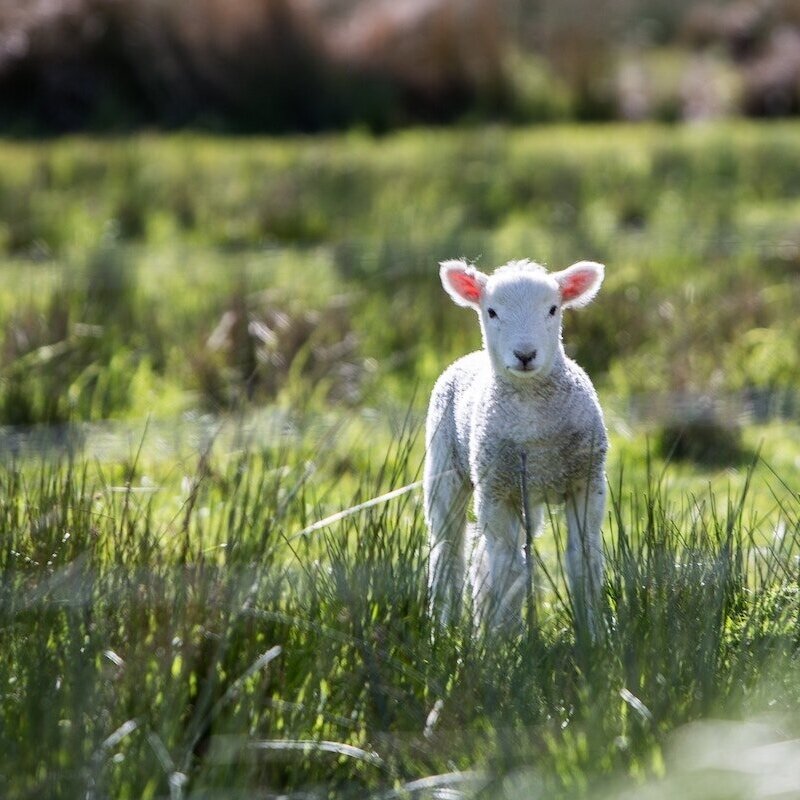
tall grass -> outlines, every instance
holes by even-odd
[[[276,435],[272,446],[222,457],[206,452],[181,490],[142,491],[137,457],[119,474],[72,462],[0,468],[0,631],[0,790],[4,797],[434,797],[591,797],[612,778],[628,788],[664,774],[664,747],[670,733],[686,723],[716,715],[738,718],[768,710],[790,715],[800,708],[798,570],[800,519],[795,498],[778,508],[779,521],[751,518],[746,493],[728,498],[672,496],[654,473],[642,484],[614,475],[607,536],[607,574],[601,635],[594,641],[577,630],[557,546],[564,535],[555,515],[549,533],[536,543],[537,611],[527,635],[502,637],[474,627],[468,615],[441,629],[426,615],[426,533],[413,492],[298,537],[323,512],[322,480],[310,480],[310,463],[329,476],[336,464],[331,448],[305,450]],[[364,465],[354,504],[417,479],[414,431],[404,428],[384,460]],[[759,468],[752,480],[779,481]],[[437,785],[462,794],[433,794]]]

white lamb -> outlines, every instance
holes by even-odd
[[[459,612],[466,565],[466,515],[470,494],[474,494],[477,546],[470,575],[477,618],[493,627],[518,625],[526,579],[520,462],[525,453],[528,497],[533,531],[541,527],[546,503],[565,503],[568,533],[566,564],[571,595],[577,611],[594,630],[603,574],[600,530],[605,508],[605,463],[607,439],[602,413],[593,385],[584,371],[564,353],[561,337],[561,310],[590,303],[604,278],[603,265],[583,261],[554,274],[529,261],[510,262],[488,276],[461,260],[442,262],[440,272],[443,287],[458,305],[473,308],[479,315],[484,348],[459,359],[440,376],[431,394],[426,427],[427,450],[424,479],[425,512],[430,534],[429,590],[432,609],[444,622]]]

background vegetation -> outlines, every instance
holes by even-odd
[[[800,374],[800,329],[793,311],[798,305],[800,142],[793,124],[762,128],[740,124],[704,129],[630,128],[410,132],[376,140],[358,134],[338,139],[228,141],[194,136],[106,141],[71,139],[51,145],[7,144],[0,153],[0,241],[5,257],[0,338],[0,421],[11,425],[171,414],[193,408],[220,411],[254,399],[304,405],[325,399],[356,405],[379,396],[402,405],[433,382],[443,365],[479,343],[473,318],[441,301],[436,261],[461,254],[488,268],[525,253],[557,269],[587,256],[609,264],[601,306],[568,316],[566,344],[607,395],[638,401],[647,393],[746,393],[751,402],[794,386]],[[792,409],[789,394],[771,411]]]
[[[695,3],[684,0],[611,0],[597,5],[578,0],[403,0],[102,0],[0,0],[0,129],[18,135],[81,130],[116,131],[152,126],[254,132],[316,131],[354,127],[381,132],[411,123],[500,119],[519,122],[626,119],[692,120],[737,116],[787,116],[800,110],[800,7],[797,0],[744,0]]]

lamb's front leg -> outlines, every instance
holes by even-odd
[[[451,464],[440,459],[431,458],[426,462],[425,483],[425,513],[429,528],[430,553],[429,560],[429,604],[431,613],[444,624],[459,619],[465,570],[465,557],[464,546],[467,506],[469,498],[469,488]]]
[[[606,489],[604,478],[600,476],[566,497],[566,512],[568,532],[567,558],[566,563],[569,586],[578,623],[587,625],[594,636],[598,634],[598,618],[603,585],[603,560],[601,530],[605,507]]]
[[[477,547],[473,557],[471,579],[476,616],[479,623],[485,623],[491,628],[515,629],[521,622],[521,607],[525,592],[526,573],[523,556],[523,539],[521,521],[518,510],[511,504],[479,490],[475,496],[475,509],[477,520]]]

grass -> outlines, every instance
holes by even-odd
[[[0,144],[0,442],[0,795],[7,797],[335,798],[767,797],[766,771],[776,774],[798,731],[798,436],[795,389],[800,371],[795,203],[800,146],[795,125],[721,127],[410,131],[377,140],[358,134],[326,139],[236,140],[190,136]],[[426,612],[426,534],[416,488],[423,456],[420,428],[429,387],[447,362],[479,344],[473,317],[449,305],[438,286],[435,261],[462,254],[488,266],[525,255],[559,267],[581,258],[604,260],[608,277],[596,303],[566,321],[565,342],[599,387],[612,440],[602,636],[592,642],[577,631],[561,563],[563,532],[558,513],[536,543],[536,621],[523,636],[501,639],[474,628],[467,614],[448,628],[434,628]],[[314,523],[403,487],[412,488],[320,527]],[[757,758],[770,769],[740,771]]]
[[[141,416],[148,407],[160,416],[186,408],[226,409],[246,399],[294,404],[308,396],[308,383],[323,383],[314,402],[346,399],[358,405],[386,396],[406,405],[418,386],[430,386],[445,362],[478,345],[473,318],[443,304],[434,266],[439,259],[464,255],[487,267],[527,254],[556,268],[586,257],[606,262],[608,276],[597,305],[567,319],[567,344],[606,394],[625,397],[642,392],[772,390],[795,384],[800,376],[800,327],[796,324],[798,234],[792,213],[800,151],[795,125],[731,125],[703,128],[625,127],[411,131],[376,140],[362,135],[306,140],[219,139],[187,135],[99,141],[76,138],[37,144],[5,142],[0,149],[0,243],[6,278],[0,291],[0,421],[10,424]],[[45,356],[53,386],[42,393],[43,376],[11,386],[13,374]]]
[[[623,789],[667,775],[664,752],[669,733],[692,721],[720,715],[737,720],[768,712],[787,719],[798,710],[797,652],[799,523],[796,495],[789,495],[770,520],[751,518],[745,494],[674,495],[653,471],[638,482],[612,474],[603,634],[595,643],[576,632],[557,543],[564,535],[558,520],[537,544],[537,623],[529,635],[501,638],[474,629],[467,616],[442,630],[426,614],[426,543],[419,505],[411,493],[298,538],[300,528],[322,515],[320,488],[296,444],[270,447],[203,457],[170,505],[156,491],[142,492],[135,457],[121,486],[96,466],[75,462],[32,467],[6,466],[0,475],[3,658],[0,662],[0,782],[5,797],[236,797],[240,796],[341,797],[409,797],[415,781],[464,780],[466,797],[591,797],[614,775]],[[364,469],[353,503],[410,482],[418,475],[413,430],[398,437],[386,458]],[[320,472],[331,456],[312,446]],[[752,480],[779,482],[760,468]]]

